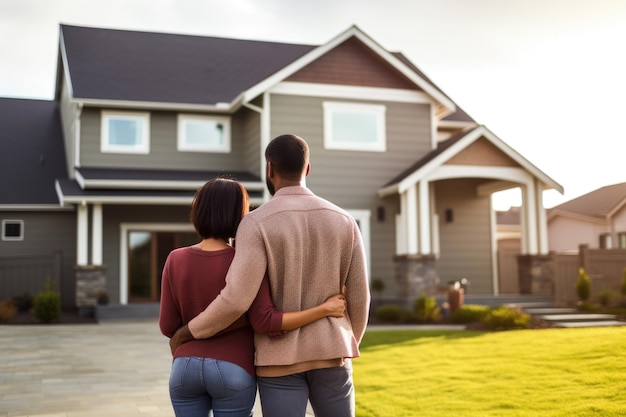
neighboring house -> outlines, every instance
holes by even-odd
[[[496,219],[490,203],[491,193],[521,186],[523,202],[522,254],[540,255],[548,252],[546,217],[542,202],[542,190],[563,188],[486,128],[477,124],[402,54],[389,52],[355,26],[321,45],[304,45],[80,27],[61,25],[55,101],[2,100],[1,124],[16,123],[11,137],[1,129],[3,172],[0,214],[3,220],[3,239],[0,243],[0,283],[10,274],[5,267],[17,257],[62,253],[58,284],[66,306],[73,303],[77,279],[84,271],[101,270],[106,276],[106,288],[113,304],[159,301],[161,269],[169,250],[198,240],[187,217],[193,192],[209,178],[227,174],[245,183],[255,207],[270,199],[265,187],[264,147],[274,136],[290,132],[304,137],[310,145],[312,169],[306,184],[317,194],[348,210],[360,224],[367,252],[371,277],[385,281],[385,295],[408,299],[449,281],[467,277],[474,294],[498,294]],[[0,287],[0,299],[13,295],[19,288]],[[19,162],[24,148],[32,157]],[[18,112],[20,120],[9,120]]]
[[[577,252],[580,245],[586,245],[592,249],[626,249],[626,182],[603,187],[554,207],[548,211],[548,221],[549,247],[551,251],[560,252]]]

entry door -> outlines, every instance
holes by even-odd
[[[200,237],[194,232],[169,232],[147,231],[128,231],[128,238],[128,302],[158,302],[160,298],[161,277],[166,258],[173,249],[194,244],[200,241]]]

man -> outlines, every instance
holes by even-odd
[[[185,340],[207,338],[222,330],[246,312],[257,293],[264,275],[268,271],[273,302],[282,311],[298,311],[320,304],[330,296],[345,290],[347,310],[343,318],[325,318],[276,338],[255,334],[257,376],[263,414],[267,416],[304,417],[308,400],[319,417],[354,417],[355,405],[351,359],[359,356],[358,346],[364,333],[368,317],[370,298],[362,238],[356,222],[348,213],[329,202],[314,195],[306,186],[305,179],[310,170],[308,145],[301,137],[288,134],[276,137],[266,148],[267,187],[274,198],[243,218],[236,234],[237,250],[226,279],[226,285],[220,294],[205,310],[176,333],[170,343],[173,352]]]

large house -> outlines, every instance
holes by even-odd
[[[311,147],[312,168],[306,184],[316,193],[351,212],[360,225],[368,255],[371,278],[385,282],[384,296],[408,299],[462,277],[469,279],[474,294],[499,294],[495,217],[489,198],[495,192],[514,187],[522,188],[522,255],[539,256],[548,252],[546,217],[542,202],[542,191],[563,188],[488,129],[478,124],[401,53],[389,52],[355,26],[319,46],[60,25],[56,94],[53,101],[0,99],[0,171],[0,216],[3,225],[0,246],[0,299],[41,290],[45,278],[52,277],[66,307],[93,301],[94,283],[107,291],[112,304],[159,302],[160,271],[169,250],[198,240],[187,217],[193,192],[209,178],[225,174],[242,181],[255,207],[270,199],[264,185],[264,147],[275,135],[292,132],[306,139]]]

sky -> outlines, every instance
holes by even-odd
[[[321,45],[355,25],[387,50],[403,53],[461,108],[564,188],[564,194],[553,191],[544,191],[544,207],[549,208],[605,186],[626,181],[626,134],[621,125],[626,105],[626,1],[620,0],[203,0],[0,0],[0,97],[52,99],[56,83],[59,24]],[[501,211],[521,204],[520,192],[504,192],[494,198],[494,207]]]

